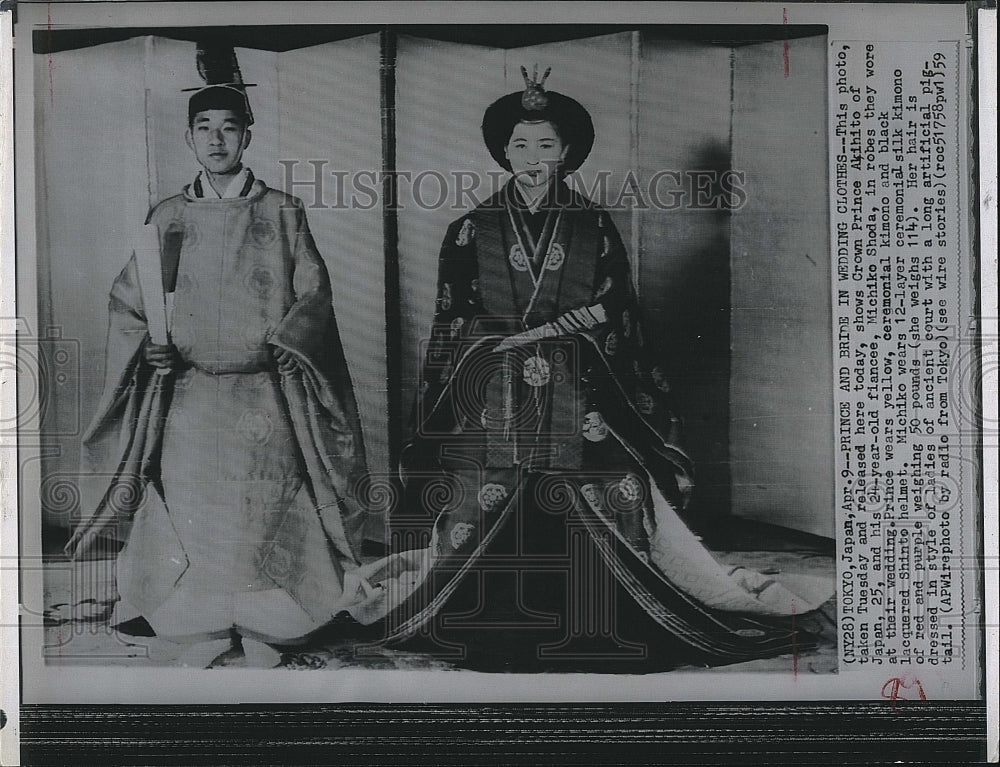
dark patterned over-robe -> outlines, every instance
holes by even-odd
[[[689,662],[721,663],[779,654],[809,641],[784,618],[813,610],[833,592],[823,583],[806,598],[755,572],[721,567],[678,517],[693,487],[693,466],[679,443],[680,422],[670,401],[668,376],[649,351],[624,245],[608,213],[564,185],[555,186],[537,214],[526,210],[512,184],[449,227],[440,254],[437,304],[416,415],[417,436],[403,453],[408,510],[395,518],[393,539],[399,554],[365,569],[368,579],[381,588],[379,595],[352,612],[364,620],[382,618],[389,643],[409,642],[483,669],[649,670]]]

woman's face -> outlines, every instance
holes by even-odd
[[[562,142],[554,126],[548,121],[543,122],[519,123],[515,126],[505,150],[505,154],[511,165],[511,169],[519,183],[528,188],[537,188],[544,187],[556,173],[560,162],[564,159],[569,147]]]

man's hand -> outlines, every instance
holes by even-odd
[[[278,369],[281,374],[287,376],[297,372],[300,368],[299,364],[293,353],[285,349],[275,347],[273,353],[278,365]]]
[[[170,370],[175,370],[182,367],[182,359],[176,346],[172,344],[167,344],[161,345],[149,342],[145,345],[143,353],[145,361],[152,366],[159,369]]]

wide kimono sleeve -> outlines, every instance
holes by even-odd
[[[132,518],[144,500],[147,481],[158,479],[156,456],[160,431],[169,401],[169,378],[154,374],[153,368],[143,361],[141,351],[148,338],[148,330],[139,283],[136,257],[134,253],[114,282],[110,293],[103,390],[93,420],[83,436],[79,485],[82,516],[65,550],[71,558],[84,556],[98,539],[105,536],[124,541],[128,536]]]
[[[670,391],[670,374],[665,365],[662,345],[647,336],[626,250],[617,228],[606,211],[596,210],[600,254],[595,272],[591,310],[602,320],[594,326],[583,330],[590,340],[601,363],[594,374],[602,399],[618,401],[618,407],[608,407],[606,415],[620,432],[631,435],[639,449],[665,455],[673,466],[677,489],[676,502],[685,506],[693,489],[694,466],[681,446],[682,423]]]
[[[592,334],[599,351],[613,374],[614,381],[609,382],[627,398],[634,415],[650,429],[647,435],[659,450],[666,450],[675,466],[680,502],[685,505],[693,489],[694,469],[689,458],[680,446],[682,439],[682,423],[670,389],[670,375],[662,345],[647,333],[633,281],[628,255],[617,228],[606,211],[598,211],[598,229],[602,249],[594,280],[594,300],[603,307],[607,321]],[[660,333],[670,333],[670,328],[663,328]]]
[[[451,377],[456,363],[472,334],[476,334],[475,319],[485,314],[479,290],[474,219],[470,214],[452,223],[447,230],[439,255],[436,305],[421,376],[421,382],[413,417],[415,427],[431,426],[426,421]]]
[[[367,512],[358,502],[358,488],[366,472],[364,444],[354,391],[335,318],[329,276],[309,228],[302,201],[292,198],[294,202],[283,210],[284,224],[292,231],[293,287],[294,300],[269,340],[274,346],[292,352],[298,363],[298,371],[281,377],[282,389],[324,527],[346,564],[355,560],[362,540],[371,533],[366,527]]]
[[[642,414],[648,417],[669,441],[677,441],[680,436],[681,421],[670,393],[670,373],[664,362],[663,345],[657,342],[657,336],[648,337],[637,295],[634,288],[629,260],[618,230],[605,211],[598,214],[599,231],[602,239],[602,252],[595,277],[595,301],[603,306],[607,321],[595,335],[613,370],[629,385],[628,394]],[[662,332],[670,333],[669,327]]]

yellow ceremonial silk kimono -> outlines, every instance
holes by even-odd
[[[325,623],[355,596],[344,592],[345,573],[354,569],[362,511],[355,505],[352,488],[366,468],[354,396],[334,320],[328,275],[310,234],[302,202],[256,181],[248,184],[243,196],[214,199],[199,196],[198,182],[156,206],[149,216],[161,243],[167,294],[173,293],[171,337],[185,365],[167,376],[153,375],[141,356],[147,330],[135,255],[112,286],[105,390],[97,414],[84,439],[84,473],[96,478],[85,501],[85,518],[67,549],[80,556],[94,536],[110,531],[126,541],[116,568],[120,598],[114,622],[140,615],[162,636],[209,636],[234,630],[273,641],[297,639]],[[274,348],[292,350],[301,370],[287,377],[277,373]]]

